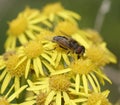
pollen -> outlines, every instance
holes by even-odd
[[[91,46],[86,52],[86,56],[94,62],[94,64],[96,64],[98,66],[103,66],[108,63],[109,63],[109,60],[107,55],[103,49],[101,47],[97,46]]]
[[[74,23],[67,21],[62,21],[64,22],[59,22],[57,26],[55,27],[54,32],[61,35],[61,34],[65,35],[63,34],[70,35],[71,35],[77,32],[78,30],[78,26]]]
[[[111,104],[108,99],[104,96],[103,97],[102,93],[92,93],[88,98],[87,105],[107,105],[111,105]],[[100,104],[98,104],[98,103],[99,103]]]
[[[0,105],[10,105],[7,100],[3,97],[0,97]]]
[[[11,35],[16,36],[20,35],[25,32],[25,31],[27,27],[28,23],[26,18],[20,15],[17,17],[17,18],[9,23],[9,27],[8,34]]]
[[[49,80],[49,85],[52,90],[59,91],[65,91],[69,88],[70,84],[70,82],[68,78],[64,75],[54,75],[56,76],[52,76]]]
[[[43,9],[43,13],[47,15],[51,14],[52,13],[57,13],[63,10],[64,9],[60,3],[53,3],[55,4],[50,4],[45,6]]]
[[[70,68],[71,68],[73,73],[78,74],[87,74],[95,69],[96,66],[90,61],[92,60],[86,59],[80,59],[78,60],[74,61],[76,62],[72,62],[71,66],[70,64]]]
[[[37,41],[31,41],[29,42],[24,46],[24,50],[25,54],[28,58],[32,58],[37,57],[42,53],[43,53],[43,47],[40,41],[39,42]]]
[[[46,93],[41,92],[37,95],[36,100],[36,105],[44,105],[45,103],[45,102],[47,95]]]
[[[10,56],[8,60],[6,62],[6,67],[7,71],[11,74],[12,78],[14,76],[18,76],[19,77],[23,75],[25,70],[26,64],[25,60],[23,63],[22,63],[16,68],[15,68],[18,63],[20,60],[20,58],[15,54],[11,56]]]

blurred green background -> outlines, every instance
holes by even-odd
[[[61,2],[63,6],[67,9],[74,11],[80,14],[82,18],[82,19],[79,23],[80,27],[84,29],[87,28],[89,28],[94,29],[96,17],[99,9],[103,0],[0,0],[0,56],[3,52],[4,54],[4,44],[6,37],[6,30],[8,29],[8,25],[7,23],[16,17],[19,12],[23,10],[27,6],[29,6],[33,8],[41,8],[45,5],[49,3],[56,2]],[[108,84],[106,88],[110,89],[111,91],[111,92],[109,97],[112,102],[112,103],[116,103],[120,98],[120,0],[111,0],[111,4],[109,12],[105,15],[104,21],[102,25],[100,33],[105,41],[107,42],[107,47],[116,55],[118,59],[118,63],[115,65],[108,65],[110,66],[106,67],[106,71],[105,71],[110,79],[113,81],[113,84],[111,85]],[[120,105],[119,103],[118,105]]]

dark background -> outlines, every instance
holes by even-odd
[[[16,18],[17,14],[23,10],[27,6],[29,6],[33,8],[41,8],[45,5],[49,3],[56,2],[61,2],[62,4],[66,9],[74,11],[80,14],[82,18],[82,19],[79,23],[80,27],[84,29],[87,28],[95,29],[94,28],[96,16],[103,0],[0,0],[0,56],[4,51],[4,44],[6,37],[6,30],[8,29],[8,25],[7,23],[13,19]],[[120,98],[120,57],[120,0],[111,0],[111,4],[110,11],[106,14],[100,33],[105,41],[107,42],[107,47],[116,55],[118,59],[118,63],[115,65],[111,65],[107,66],[105,71],[106,73],[113,82],[112,86],[108,84],[106,88],[110,89],[111,91],[110,95],[109,97],[112,102],[112,103],[116,103]]]

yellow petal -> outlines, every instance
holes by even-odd
[[[39,32],[43,30],[43,29],[37,26],[33,25],[29,25],[29,27],[27,27],[31,30],[34,30]]]
[[[39,77],[39,69],[37,65],[36,59],[34,57],[33,62],[33,66],[36,76]]]
[[[80,20],[81,18],[82,17],[78,14],[74,12],[67,10],[64,11],[68,14],[69,14],[76,19]]]
[[[52,66],[47,63],[48,62],[43,61],[42,62],[50,72],[55,72],[55,71],[52,67]],[[46,72],[46,71],[45,70],[45,72]]]
[[[56,62],[55,67],[57,67],[59,65],[61,58],[62,55],[60,51],[57,56],[57,58],[55,62]]]
[[[41,61],[37,56],[36,61],[37,65],[39,69],[40,74],[44,76],[45,75],[43,69],[42,70],[42,65]]]
[[[45,19],[42,23],[50,28],[52,28],[52,24],[46,20]]]
[[[18,40],[19,40],[21,44],[24,44],[28,42],[26,36],[23,34],[22,34],[18,36]]]
[[[91,76],[88,74],[87,76],[89,81],[93,88],[96,93],[98,92],[97,87],[96,87],[94,82]]]
[[[0,76],[0,81],[3,80],[3,79],[5,76],[7,72],[6,69],[5,69]]]
[[[56,97],[56,105],[61,105],[61,100],[62,96],[61,98],[61,92],[57,92]]]
[[[46,59],[46,60],[50,62],[50,65],[51,63],[54,67],[55,64],[53,60],[46,54],[41,54],[42,57]]]
[[[65,92],[63,92],[63,98],[65,102],[65,104],[68,104],[70,101],[70,99],[67,93]]]
[[[68,69],[59,70],[52,72],[51,75],[56,75],[66,73],[72,70],[70,68],[66,68]]]
[[[25,78],[27,78],[30,68],[31,60],[32,59],[28,59],[25,72]]]
[[[53,100],[56,93],[55,91],[51,91],[48,95],[45,102],[45,105],[49,105],[52,100]]]
[[[26,30],[25,32],[27,36],[31,39],[35,39],[35,37],[32,31],[30,30]]]
[[[87,101],[87,98],[81,98],[77,99],[74,99],[74,102],[83,102]]]
[[[63,52],[62,56],[64,60],[67,65],[70,65],[70,62],[68,58],[67,54],[64,54]]]
[[[90,73],[90,74],[94,80],[97,86],[99,93],[101,90],[100,85],[96,77],[93,73]]]
[[[5,96],[6,100],[7,98],[10,94],[14,87],[14,85],[12,85],[9,90]]]
[[[15,77],[15,91],[17,91],[20,87],[20,78],[19,77]]]
[[[26,56],[22,58],[15,67],[14,69],[16,69],[19,65],[20,67],[20,63],[21,64],[28,58]]]
[[[53,62],[54,60],[55,62],[55,60],[57,57],[57,51],[54,51],[52,55]]]
[[[72,35],[73,40],[74,39],[81,44],[85,46],[85,48],[89,48],[89,43],[87,43],[87,42],[82,36],[78,34],[73,34],[75,35]]]
[[[37,91],[45,89],[47,86],[48,85],[42,85],[38,86],[33,86],[29,88],[27,88],[27,90],[32,91]]]
[[[76,91],[79,92],[80,82],[80,77],[78,73],[76,76],[76,78],[75,83],[76,81],[75,85]]]
[[[3,95],[4,90],[5,91],[11,80],[11,76],[8,72],[3,81],[3,83],[1,87],[1,92]]]
[[[83,86],[86,94],[88,94],[88,84],[86,76],[83,74],[82,76]]]
[[[28,86],[26,85],[24,86],[23,86],[18,90],[14,93],[7,99],[9,103],[10,102],[14,99],[16,98],[14,97],[16,97]]]
[[[106,80],[111,84],[112,84],[111,80],[105,75],[96,71],[94,71],[95,73],[101,77]]]

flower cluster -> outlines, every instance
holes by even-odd
[[[81,29],[78,25],[78,21],[81,17],[76,13],[66,9],[59,3],[56,3],[47,5],[42,9],[40,10],[27,7],[21,12],[18,15],[15,19],[9,22],[9,28],[7,31],[7,38],[5,44],[5,50],[4,54],[0,55],[0,85],[0,101],[0,105],[54,105],[112,105],[107,98],[110,90],[101,91],[101,85],[105,85],[105,81],[112,83],[110,79],[107,77],[103,71],[104,66],[110,63],[116,63],[116,58],[114,54],[107,49],[106,43],[96,31],[89,29]]]

